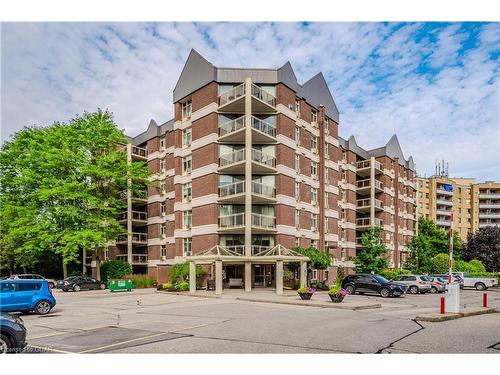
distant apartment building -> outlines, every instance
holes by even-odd
[[[129,149],[146,156],[151,181],[147,194],[147,226],[144,221],[144,206],[134,206],[134,202],[144,203],[129,192],[129,208],[125,216],[128,235],[117,246],[117,253],[131,261],[147,262],[147,272],[160,282],[168,279],[168,271],[173,264],[185,261],[205,264],[216,277],[242,280],[246,290],[261,286],[275,286],[278,291],[282,286],[283,267],[290,263],[300,264],[300,277],[302,281],[306,258],[293,251],[294,247],[314,247],[335,256],[331,268],[324,272],[314,273],[313,278],[328,280],[335,278],[337,267],[353,268],[352,259],[360,249],[360,238],[371,226],[380,225],[383,230],[382,239],[387,246],[391,265],[398,268],[408,255],[405,245],[414,234],[416,194],[413,158],[405,159],[396,135],[383,147],[367,151],[358,146],[353,137],[345,140],[338,136],[339,112],[322,74],[318,74],[303,84],[299,84],[289,62],[277,69],[244,69],[215,67],[192,49],[174,90],[174,119],[159,125],[152,119],[146,131],[130,139]],[[147,243],[147,259],[141,256]]]
[[[444,176],[433,176],[428,178],[417,177],[417,215],[427,218],[435,222],[438,227],[449,231],[451,224],[451,216],[453,212],[453,227],[455,232],[459,233],[462,241],[466,241],[468,233],[474,233],[480,228],[488,226],[500,226],[500,183],[493,182],[477,183],[474,178],[451,178]]]

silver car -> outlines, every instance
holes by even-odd
[[[444,293],[446,290],[447,280],[437,277],[427,276],[428,281],[430,281],[432,286],[431,287],[430,293]]]
[[[404,284],[408,286],[407,292],[410,294],[427,293],[431,291],[432,285],[430,281],[428,281],[426,276],[418,275],[401,275],[391,280],[398,283]]]

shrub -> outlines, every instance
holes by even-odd
[[[162,285],[163,289],[169,289],[173,287],[173,284],[168,282],[167,283],[163,283]]]
[[[139,274],[133,274],[135,275],[130,275],[126,277],[131,280],[134,286],[134,288],[149,288],[154,286],[155,281],[153,277],[145,275]]]
[[[398,276],[404,274],[408,274],[412,273],[408,270],[404,269],[400,270],[401,269],[383,269],[381,270],[380,270],[379,274],[389,280],[393,279]]]
[[[119,279],[123,277],[132,273],[132,269],[131,265],[127,262],[123,260],[109,260],[104,262],[100,264],[101,277],[103,281],[107,281],[110,279]]]
[[[176,284],[175,287],[180,291],[185,291],[189,290],[189,282],[187,281],[183,281],[181,282]]]
[[[283,274],[283,277],[285,281],[292,280],[294,277],[292,272],[288,270],[285,270]]]
[[[189,281],[189,265],[188,261],[183,263],[179,263],[172,266],[169,272],[169,276],[170,280],[174,283],[181,281]],[[196,265],[196,270],[197,286],[198,286],[200,278],[205,275],[205,271],[203,269],[201,265]]]

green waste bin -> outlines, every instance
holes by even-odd
[[[114,279],[116,280],[112,280],[108,281],[108,287],[111,292],[113,292],[119,290],[123,290],[130,291],[133,289],[133,285],[132,280],[124,280],[118,279],[120,280]]]

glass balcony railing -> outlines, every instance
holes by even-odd
[[[141,221],[147,221],[147,213],[145,212],[136,211],[132,211],[132,220]],[[127,212],[121,212],[119,216],[119,220],[127,220]]]
[[[219,136],[221,137],[232,133],[244,128],[245,126],[245,116],[242,116],[235,119],[229,121],[222,124],[219,124]]]
[[[267,197],[274,198],[275,196],[275,190],[276,190],[274,186],[264,184],[254,181],[252,183],[252,192],[256,194],[262,195]]]
[[[219,157],[219,166],[221,167],[228,166],[232,164],[240,162],[245,160],[245,149],[242,149],[224,154]]]
[[[132,155],[138,156],[142,158],[146,158],[147,156],[147,150],[144,148],[139,147],[135,146],[132,146]]]
[[[245,181],[238,181],[219,187],[219,197],[225,197],[243,193],[245,192]]]
[[[219,105],[221,106],[234,100],[245,95],[245,84],[241,84],[237,86],[236,86],[229,90],[219,95]]]
[[[245,225],[245,213],[238,213],[236,214],[220,216],[219,217],[219,226],[220,228],[224,228],[239,227]]]
[[[256,117],[252,116],[252,127],[255,129],[272,137],[276,137],[276,130],[275,126],[263,120]]]
[[[253,96],[269,105],[274,107],[275,105],[275,97],[260,87],[254,84],[252,84],[252,96]]]
[[[370,226],[371,226],[371,222],[370,218],[357,218],[356,221],[356,225],[361,227]],[[382,220],[378,218],[374,218],[373,225],[376,226],[381,226],[382,224]]]
[[[274,155],[268,154],[257,149],[252,149],[252,160],[269,166],[271,167],[275,167],[276,165],[276,159]]]
[[[254,213],[252,213],[252,226],[254,226],[262,228],[275,228],[276,226],[276,219],[274,216],[270,216]]]

